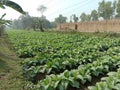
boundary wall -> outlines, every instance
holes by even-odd
[[[84,22],[74,23],[70,23],[58,24],[57,26],[57,30],[62,31],[66,31],[75,30],[79,32],[120,32],[120,20],[105,20],[101,21],[96,21]]]

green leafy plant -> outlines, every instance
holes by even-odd
[[[62,90],[67,90],[68,88],[69,87],[78,88],[88,82],[92,82],[93,77],[97,77],[100,75],[104,75],[104,73],[108,73],[109,72],[115,68],[118,68],[120,64],[120,39],[118,38],[110,38],[106,37],[106,38],[99,37],[95,37],[95,36],[91,37],[83,35],[74,34],[70,35],[68,34],[48,33],[49,32],[41,33],[32,32],[22,31],[8,31],[9,38],[15,48],[15,50],[18,54],[18,56],[22,55],[20,56],[28,55],[27,59],[26,59],[22,61],[23,69],[23,74],[27,79],[28,80],[33,82],[33,84],[28,85],[29,87],[34,87],[34,90]],[[101,83],[99,88],[92,87],[96,89],[95,90],[103,89],[107,90],[109,88],[105,86],[108,84]],[[112,86],[111,84],[108,86]],[[34,85],[35,82],[36,85]]]

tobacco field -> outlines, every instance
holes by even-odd
[[[119,90],[120,86],[120,38],[118,37],[102,37],[93,35],[93,36],[77,33],[73,34],[69,33],[47,32],[41,33],[42,32],[25,31],[21,31],[17,30],[15,31],[7,31],[8,35],[9,41],[13,46],[15,52],[17,53],[18,57],[22,58],[21,64],[23,68],[22,70],[22,74],[24,77],[26,81],[26,86],[25,84],[24,90]]]

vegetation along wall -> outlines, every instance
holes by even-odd
[[[97,31],[102,32],[120,32],[120,20],[105,20],[101,21],[95,21],[85,22],[73,23],[69,23],[59,24],[57,25],[57,29],[63,31],[61,30],[66,30],[70,31],[71,30],[75,30],[81,32],[99,32]]]

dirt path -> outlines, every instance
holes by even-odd
[[[20,64],[20,60],[12,50],[10,50],[10,46],[9,45],[6,41],[5,39],[1,38],[0,39],[0,90],[22,90],[23,81],[21,76],[20,73],[21,68]]]

